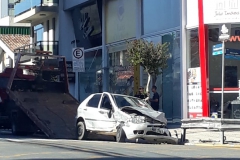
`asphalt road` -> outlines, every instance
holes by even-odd
[[[181,159],[179,160],[201,159],[205,160],[210,159],[222,160],[233,159],[240,159],[240,148],[213,147],[193,146],[169,145],[138,144],[132,143],[118,143],[107,141],[86,141],[64,140],[53,140],[41,138],[33,137],[15,137],[6,132],[0,132],[0,159],[6,160],[10,159],[25,160],[67,160],[90,159],[96,159],[100,160],[109,159],[122,160],[120,159],[133,160],[137,160],[141,159],[145,160],[174,160]]]

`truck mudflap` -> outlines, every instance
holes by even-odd
[[[16,103],[36,125],[39,129],[43,131],[49,138],[66,139],[74,139],[76,131],[75,124],[75,117],[79,103],[76,99],[69,94],[64,93],[36,92],[30,92],[10,91],[9,95]]]

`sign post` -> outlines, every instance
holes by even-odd
[[[84,52],[84,48],[73,48],[72,53],[72,57],[73,63],[72,61],[73,65],[73,72],[85,72],[85,63]]]
[[[225,66],[225,41],[229,39],[230,35],[228,33],[228,29],[225,24],[223,26],[222,24],[222,28],[221,30],[222,34],[219,36],[219,40],[222,41],[222,81],[221,96],[221,120],[223,119],[224,109],[224,85],[225,81],[224,83]],[[224,140],[224,131],[221,131],[221,144],[223,144]]]

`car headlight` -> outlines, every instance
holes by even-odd
[[[145,117],[141,116],[134,116],[136,117],[132,117],[130,120],[130,122],[138,124],[141,123],[145,123],[146,121]]]

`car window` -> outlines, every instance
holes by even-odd
[[[151,109],[152,109],[150,105],[148,103],[141,99],[133,97],[127,96],[117,95],[113,95],[113,97],[119,109],[120,108],[129,106],[138,107],[145,107]]]
[[[98,106],[101,96],[102,95],[98,94],[96,95],[95,95],[88,101],[87,106],[89,107],[98,108]]]
[[[103,98],[102,104],[101,104],[100,108],[104,109],[111,110],[112,108],[111,102],[108,96],[106,94]]]

